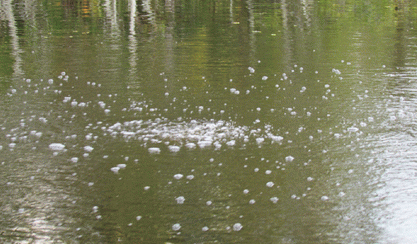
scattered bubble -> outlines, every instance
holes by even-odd
[[[175,199],[177,202],[177,204],[183,204],[185,200],[186,199],[182,196],[180,196]]]
[[[60,151],[64,149],[65,147],[65,145],[61,143],[51,143],[49,146],[50,149],[56,151]]]
[[[154,147],[150,147],[152,148],[148,148],[148,152],[151,154],[159,154],[161,152],[160,148]]]
[[[178,180],[184,177],[183,176],[182,174],[175,174],[174,177],[174,178]]]
[[[271,197],[270,200],[271,202],[276,203],[280,200],[276,197]]]
[[[273,182],[268,182],[267,181],[266,186],[271,188],[272,186],[273,188],[274,184]]]
[[[89,146],[85,146],[84,149],[86,152],[91,152],[95,149],[93,147]]]
[[[118,167],[112,167],[111,170],[112,172],[117,173],[119,172],[120,168]]]
[[[173,231],[179,231],[181,229],[181,225],[178,223],[177,223],[173,225],[172,228]]]
[[[288,162],[292,162],[294,159],[294,157],[292,156],[287,156],[286,158],[285,156],[285,161]]]
[[[172,145],[168,146],[169,151],[172,152],[179,152],[180,151],[180,147],[178,146],[177,146]]]
[[[238,231],[239,231],[244,227],[239,223],[235,223],[233,226],[233,230],[237,232]]]

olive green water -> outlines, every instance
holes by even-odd
[[[120,1],[108,0],[22,1],[0,0],[0,243],[417,243],[417,141],[416,136],[417,58],[417,2],[413,1],[224,1]]]

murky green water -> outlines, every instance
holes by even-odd
[[[415,243],[417,239],[417,179],[416,133],[417,61],[416,1],[408,1],[341,1],[98,1],[22,1],[0,0],[0,242],[8,243]]]

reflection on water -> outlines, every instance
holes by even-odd
[[[34,1],[16,2],[1,0],[0,6],[0,40],[0,93],[0,141],[1,241],[7,243],[212,243],[414,243],[416,239],[412,234],[416,226],[414,165],[415,131],[415,48],[413,3],[404,0],[399,7],[391,3],[358,4],[299,1],[254,2],[250,1],[138,1],[52,1],[43,5]]]

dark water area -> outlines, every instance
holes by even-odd
[[[0,0],[0,234],[0,243],[390,243],[415,243],[417,239],[417,158],[416,154],[417,40],[417,1],[196,1],[122,1],[108,0],[22,1]]]

